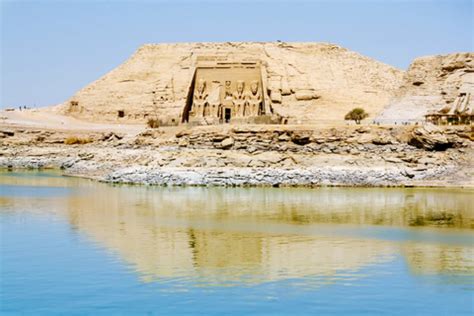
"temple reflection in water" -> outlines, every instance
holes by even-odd
[[[65,188],[76,187],[75,194],[60,193],[48,199],[42,208],[66,218],[73,227],[96,243],[115,253],[139,273],[141,279],[146,282],[172,277],[192,278],[205,284],[229,285],[237,281],[252,284],[307,276],[318,277],[322,283],[335,282],[340,279],[351,280],[352,271],[363,269],[371,265],[388,261],[401,254],[413,273],[431,273],[474,274],[473,248],[470,244],[417,240],[419,233],[449,234],[455,228],[463,228],[461,234],[471,233],[473,214],[470,207],[473,201],[472,192],[459,190],[407,189],[342,189],[334,188],[308,189],[261,189],[115,187],[97,183],[61,178],[44,179],[36,178],[38,186]],[[44,200],[16,199],[14,203],[35,203],[37,209],[41,211]],[[3,177],[2,183],[22,185],[22,179]],[[376,229],[382,225],[389,225],[385,229],[380,236]],[[0,203],[8,208],[10,201],[3,199]],[[405,226],[428,226],[428,228],[409,228]],[[393,231],[403,231],[392,239]]]

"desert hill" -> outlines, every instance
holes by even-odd
[[[403,83],[391,101],[387,104],[385,108],[377,119],[382,122],[405,121],[417,121],[422,120],[424,115],[431,111],[435,111],[452,104],[460,94],[471,94],[470,101],[472,105],[472,95],[474,95],[474,53],[452,53],[454,54],[422,57],[415,59],[404,76]]]
[[[240,60],[255,59],[260,60],[265,71],[268,95],[271,96],[271,106],[274,112],[289,119],[290,123],[307,123],[324,120],[341,120],[350,109],[357,106],[364,107],[374,118],[395,94],[402,83],[404,72],[395,68],[333,44],[321,43],[232,43],[217,43],[148,44],[141,47],[123,64],[81,90],[59,107],[61,113],[91,121],[102,122],[143,122],[149,117],[155,117],[166,122],[178,122],[182,113],[198,56],[217,56],[230,60]]]
[[[110,72],[79,91],[68,100],[55,109],[61,113],[92,122],[104,122],[141,123],[150,118],[156,118],[163,122],[173,124],[181,121],[181,117],[192,82],[198,59],[204,57],[212,56],[231,61],[259,60],[262,64],[267,96],[270,101],[273,112],[287,118],[289,123],[308,123],[341,121],[346,113],[354,107],[363,107],[370,115],[370,119],[388,123],[421,121],[426,113],[454,103],[460,93],[474,94],[474,53],[466,53],[421,57],[414,60],[406,72],[361,55],[336,45],[325,43],[294,43],[276,42],[226,43],[198,43],[152,44],[143,45],[125,62]]]

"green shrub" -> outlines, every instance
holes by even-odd
[[[355,108],[353,109],[345,115],[344,119],[347,120],[353,120],[357,123],[355,124],[360,124],[361,121],[369,116],[369,114],[365,112],[366,111],[362,108]]]

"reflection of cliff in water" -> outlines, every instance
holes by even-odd
[[[296,224],[325,223],[343,223],[400,226],[441,226],[461,228],[474,228],[474,191],[466,189],[379,188],[320,188],[316,189],[252,188],[166,188],[135,186],[115,187],[95,182],[74,178],[39,176],[35,173],[31,176],[7,176],[11,173],[4,173],[0,180],[0,184],[48,187],[66,187],[81,192],[80,199],[75,197],[68,201],[69,205],[83,207],[94,204],[96,208],[113,206],[123,209],[137,209],[151,211],[156,215],[184,219],[222,219],[235,220],[242,219],[251,221],[260,220]]]
[[[71,219],[73,225],[96,241],[117,253],[128,262],[142,275],[144,280],[181,276],[185,277],[200,278],[206,283],[224,283],[245,280],[250,283],[314,275],[331,278],[343,273],[350,274],[351,270],[359,269],[367,265],[387,260],[395,251],[395,246],[387,242],[374,240],[341,239],[332,237],[306,236],[266,232],[238,231],[239,227],[227,224],[221,229],[215,226],[210,230],[196,229],[192,227],[170,227],[167,221],[162,224],[159,218],[153,212],[141,211],[123,213],[109,209],[106,213],[93,210],[78,212]]]
[[[257,282],[300,277],[310,275],[337,278],[339,274],[349,275],[350,271],[387,260],[399,251],[396,243],[374,239],[361,239],[345,237],[300,234],[300,225],[320,222],[370,224],[409,225],[410,218],[442,210],[456,214],[458,219],[448,225],[461,227],[471,219],[467,206],[471,197],[462,193],[454,199],[456,193],[442,190],[435,195],[432,190],[334,189],[306,190],[264,189],[155,188],[129,187],[104,187],[107,193],[96,192],[96,196],[69,199],[70,220],[72,224],[92,237],[96,241],[117,252],[147,280],[173,276],[202,277],[208,282],[224,283],[238,280],[245,276],[249,282]],[[471,257],[465,255],[460,257],[452,257],[444,263],[449,266],[464,265],[466,260],[472,261]],[[407,254],[406,249],[426,249],[416,243],[408,243],[402,247]],[[293,226],[293,230],[283,229],[278,225]],[[430,256],[432,248],[428,247],[426,256]],[[423,271],[423,262],[419,268]],[[427,271],[432,269],[427,264]]]
[[[468,275],[474,275],[474,248],[450,245],[412,243],[409,243],[402,245],[402,252],[412,272],[419,274],[445,274]]]
[[[100,196],[111,196],[103,206],[106,207],[113,200],[118,202],[122,209],[126,206],[151,211],[156,215],[190,220],[195,219],[230,220],[269,221],[275,223],[307,224],[314,223],[343,223],[400,226],[442,226],[462,228],[474,228],[473,191],[454,189],[430,189],[342,188],[292,189],[254,188],[249,189],[203,188],[173,188],[113,187],[102,186]]]
[[[46,198],[27,194],[17,197],[1,197],[0,204],[8,210],[32,210],[64,215],[74,227],[108,249],[116,253],[133,267],[143,279],[149,281],[161,278],[176,277],[195,278],[207,284],[228,284],[235,281],[252,283],[308,276],[327,282],[355,277],[358,273],[351,273],[369,265],[386,261],[401,252],[414,273],[473,274],[473,248],[465,243],[445,245],[435,242],[428,243],[403,240],[395,242],[378,238],[352,237],[343,233],[355,226],[337,225],[311,225],[319,223],[371,224],[396,226],[417,225],[429,225],[462,228],[472,227],[472,191],[455,189],[357,189],[351,188],[283,189],[165,188],[111,186],[77,179],[51,178],[51,184],[56,187],[69,187],[67,194],[62,191],[54,192]],[[30,179],[1,177],[0,184],[23,186],[27,192]],[[48,187],[48,178],[34,180],[36,185]],[[402,231],[414,233],[422,230],[416,228],[409,228]],[[447,219],[435,214],[452,214],[452,219]],[[448,232],[452,229],[441,228],[430,231]],[[338,231],[334,234],[326,234],[332,230]]]

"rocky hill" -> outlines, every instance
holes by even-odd
[[[392,98],[402,83],[404,72],[395,68],[335,45],[323,43],[286,43],[282,42],[262,43],[228,43],[192,43],[145,45],[140,47],[130,59],[106,75],[77,92],[74,96],[58,107],[61,113],[92,121],[125,122],[143,122],[150,117],[157,118],[165,122],[179,122],[184,106],[196,64],[196,59],[200,56],[219,56],[232,60],[259,59],[262,63],[267,83],[267,93],[272,95],[271,105],[274,112],[289,119],[289,123],[308,123],[324,120],[341,120],[348,111],[357,106],[364,107],[374,118]]]
[[[422,57],[415,59],[404,76],[403,83],[393,99],[386,106],[384,110],[377,119],[382,122],[406,122],[423,120],[423,116],[428,112],[438,110],[453,103],[460,94],[464,93],[474,95],[474,53],[455,53],[453,54]]]

